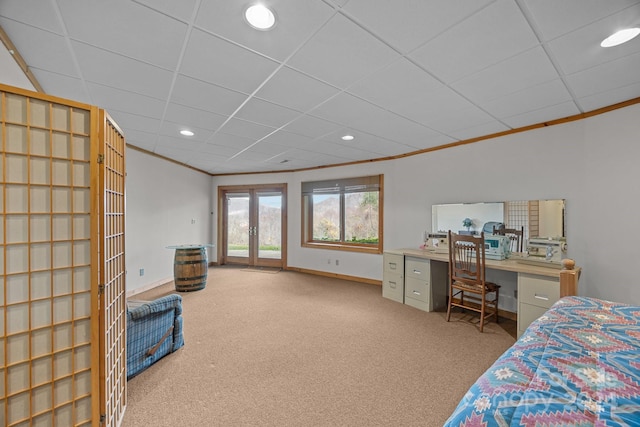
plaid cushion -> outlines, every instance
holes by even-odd
[[[182,329],[183,320],[181,315],[182,311],[182,296],[175,294],[165,296],[127,309],[127,377],[131,378],[146,369],[158,360],[168,354],[175,351],[184,345],[184,341]],[[148,351],[160,344],[153,354],[149,356]],[[173,325],[173,332],[168,332]]]

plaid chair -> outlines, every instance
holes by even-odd
[[[179,349],[184,345],[184,341],[182,327],[183,323],[182,312],[182,296],[175,294],[171,294],[152,301],[129,301],[127,307],[127,378],[131,378],[146,369],[162,357]]]

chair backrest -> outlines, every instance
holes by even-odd
[[[485,246],[484,231],[478,235],[461,235],[454,233],[449,230],[448,234],[449,242],[449,266],[450,280],[462,282],[471,285],[484,285],[485,281]]]
[[[524,228],[523,225],[520,229],[510,228],[500,228],[498,229],[494,228],[494,234],[503,235],[509,237],[510,241],[510,250],[513,252],[523,252],[524,236]]]

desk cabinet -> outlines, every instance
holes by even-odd
[[[544,314],[554,303],[560,299],[560,292],[559,279],[524,273],[518,273],[518,305],[517,336],[520,337],[531,323]]]
[[[404,256],[400,254],[384,253],[383,258],[384,265],[383,272],[383,282],[382,289],[383,297],[388,298],[397,302],[404,303]]]

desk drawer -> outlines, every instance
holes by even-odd
[[[519,303],[524,303],[546,308],[550,308],[560,297],[560,292],[559,279],[545,277],[521,273],[518,276],[518,293]]]
[[[430,264],[429,260],[411,257],[405,257],[405,278],[412,278],[427,282],[428,284],[430,281]]]
[[[404,303],[404,282],[402,276],[399,274],[385,273],[383,279],[382,289],[382,293],[383,297],[390,299],[397,302]]]
[[[419,280],[408,276],[405,280],[405,298],[410,298],[421,301],[425,302],[429,302],[430,292],[430,285],[423,280]]]
[[[543,315],[547,310],[546,308],[520,302],[518,307],[517,334],[518,339],[525,331],[529,325]]]
[[[384,266],[382,271],[385,273],[396,273],[402,275],[404,272],[404,255],[385,253],[383,257]]]

